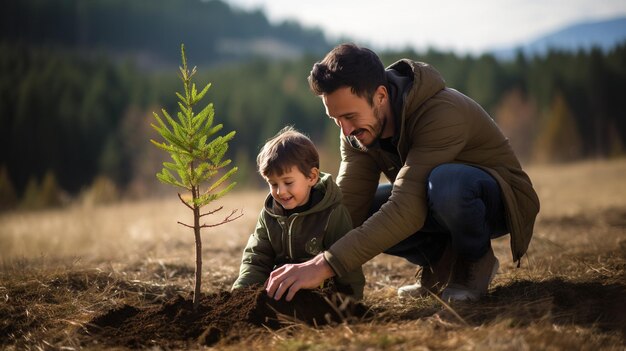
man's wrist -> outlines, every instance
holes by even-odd
[[[325,252],[323,252],[318,255],[318,260],[317,264],[321,267],[323,267],[324,273],[327,278],[333,277],[337,275],[334,269],[325,256]]]

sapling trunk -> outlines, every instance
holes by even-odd
[[[195,205],[193,210],[194,220],[194,227],[195,249],[196,257],[195,276],[195,280],[193,300],[194,309],[196,308],[199,302],[200,298],[201,287],[202,273],[202,243],[200,221],[200,206]],[[197,187],[192,190],[194,202],[197,199],[198,195]]]
[[[193,302],[194,310],[198,305],[200,300],[202,276],[202,246],[201,229],[218,226],[232,221],[242,216],[235,209],[220,222],[213,224],[200,223],[201,217],[214,214],[222,209],[221,207],[203,214],[201,208],[224,195],[234,187],[235,182],[226,185],[226,181],[238,170],[235,166],[220,176],[220,170],[228,166],[232,160],[223,159],[228,148],[228,142],[236,135],[233,131],[224,136],[213,137],[222,128],[221,124],[213,125],[214,111],[211,103],[196,114],[193,110],[194,105],[201,100],[209,89],[210,84],[206,85],[202,91],[198,92],[191,78],[197,72],[195,67],[189,72],[183,44],[181,46],[182,65],[180,71],[185,94],[175,93],[179,100],[180,111],[176,114],[177,120],[171,117],[166,110],[161,109],[167,125],[157,113],[153,113],[158,125],[151,124],[167,142],[150,141],[162,150],[169,152],[174,162],[163,162],[164,167],[157,177],[160,181],[185,189],[191,193],[191,200],[185,200],[179,192],[178,196],[181,202],[193,212],[193,225],[177,222],[183,226],[193,229],[196,249],[196,260]],[[200,190],[204,184],[206,190]],[[179,176],[175,178],[173,171]],[[213,179],[219,176],[218,180]]]

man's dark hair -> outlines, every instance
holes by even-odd
[[[313,143],[308,137],[294,129],[293,127],[287,126],[280,131],[273,137],[267,141],[260,152],[257,157],[257,164],[259,173],[264,176],[276,175],[280,176],[286,172],[292,167],[297,167],[299,171],[308,177],[311,173],[311,169],[314,167],[319,169],[319,155]]]
[[[326,55],[322,61],[315,63],[308,78],[309,85],[312,91],[317,95],[330,94],[339,88],[348,86],[354,94],[360,97],[365,97],[370,105],[374,102],[372,99],[375,91],[381,85],[386,86],[386,77],[384,67],[379,57],[370,49],[358,46],[354,44],[349,43],[337,46]]]

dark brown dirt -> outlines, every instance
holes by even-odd
[[[167,345],[171,347],[182,347],[192,344],[212,345],[220,341],[237,340],[244,336],[249,336],[253,330],[265,327],[276,329],[290,323],[305,323],[313,326],[317,326],[347,321],[355,321],[366,317],[369,313],[365,306],[350,299],[345,299],[331,291],[311,290],[300,290],[291,302],[273,300],[268,297],[262,287],[252,287],[231,292],[225,291],[216,294],[204,296],[194,312],[192,299],[179,296],[163,304],[141,309],[128,305],[121,306],[92,320],[84,332],[91,335],[90,342],[112,346],[119,346],[133,348],[141,348],[153,345]]]

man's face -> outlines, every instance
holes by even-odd
[[[354,136],[359,143],[361,147],[365,149],[374,144],[377,139],[381,136],[384,124],[384,117],[379,107],[374,103],[374,107],[370,105],[365,97],[360,97],[353,93],[350,87],[342,87],[331,93],[322,95],[322,99],[328,116],[340,127],[344,136]],[[374,98],[376,100],[376,93]]]

